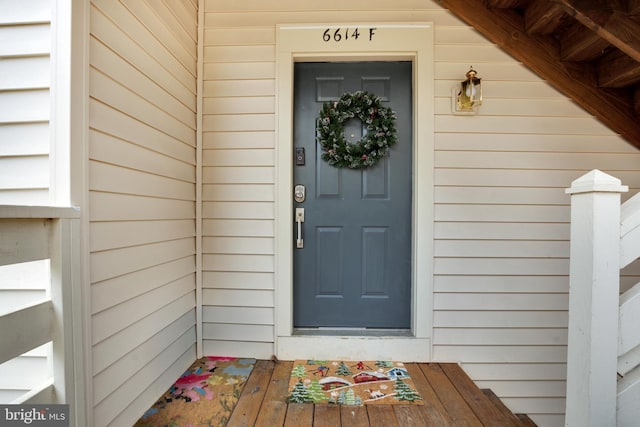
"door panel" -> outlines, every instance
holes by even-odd
[[[294,327],[410,328],[411,314],[412,110],[412,71],[410,62],[369,62],[365,63],[299,63],[295,65],[294,142],[295,148],[304,148],[306,157],[304,165],[294,165],[294,183],[306,186],[306,200],[300,203],[294,202],[294,208],[305,208],[305,220],[302,225],[304,248],[294,249]],[[338,100],[343,93],[366,90],[376,94],[395,111],[398,141],[390,150],[389,155],[374,166],[364,170],[338,169],[321,159],[322,149],[316,141],[316,120],[323,102]],[[354,142],[360,139],[366,130],[357,118],[345,123],[345,137]]]

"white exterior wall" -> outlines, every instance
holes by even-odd
[[[435,293],[432,359],[437,361],[459,361],[479,386],[493,389],[513,411],[528,413],[541,426],[563,426],[565,383],[569,237],[569,198],[563,192],[572,180],[594,167],[609,171],[636,191],[640,186],[640,154],[555,90],[435,3],[422,1],[332,1],[307,3],[290,0],[274,2],[250,1],[239,3],[205,1],[203,158],[204,354],[228,354],[269,357],[274,349],[274,287],[275,77],[275,25],[298,23],[335,23],[434,22],[435,34],[435,199],[435,235],[433,268]],[[484,81],[484,104],[477,116],[451,114],[451,91],[472,64]]]
[[[49,170],[48,166],[49,144],[49,124],[50,110],[49,97],[50,77],[51,25],[52,0],[34,0],[22,2],[5,1],[0,2],[0,204],[48,204]]]
[[[196,103],[197,1],[94,0],[90,9],[90,125],[89,182],[91,312],[92,316],[93,426],[131,426],[196,358],[195,297]]]
[[[49,200],[49,123],[50,111],[49,92],[51,76],[50,64],[52,0],[32,0],[23,2],[0,1],[0,204],[47,204]],[[0,266],[0,312],[5,313],[45,298],[48,281],[48,261],[36,261],[17,265]],[[9,403],[31,389],[46,381],[50,374],[47,364],[47,349],[42,347],[0,365],[0,402]],[[32,376],[26,377],[23,372],[31,372]]]

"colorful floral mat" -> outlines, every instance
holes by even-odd
[[[352,405],[379,404],[423,404],[422,399],[416,389],[403,363],[386,361],[362,361],[358,362],[315,360],[296,360],[293,365],[289,386],[289,394],[288,401],[294,403],[322,403]]]
[[[206,357],[196,361],[156,403],[135,423],[133,427],[178,427],[225,426],[239,398],[244,385],[255,364],[256,359],[242,359],[218,357]]]

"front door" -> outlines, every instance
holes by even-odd
[[[378,328],[409,329],[411,316],[412,210],[412,62],[359,62],[355,63],[296,63],[294,73],[294,185],[304,186],[304,201],[294,201],[294,219],[297,212],[304,215],[304,223],[294,225],[294,328]],[[381,97],[383,104],[395,111],[398,142],[391,147],[387,157],[368,169],[356,170],[331,166],[321,158],[322,150],[316,140],[316,120],[324,102],[338,100],[344,93],[365,90]],[[357,142],[363,134],[363,124],[357,119],[352,119],[345,124],[345,138]]]

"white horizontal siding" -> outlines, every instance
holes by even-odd
[[[49,167],[48,163],[49,147],[49,121],[51,104],[49,100],[51,36],[50,25],[52,4],[51,0],[40,0],[17,4],[8,1],[0,2],[0,77],[0,149],[0,204],[47,204],[49,200]]]
[[[93,349],[93,426],[132,425],[195,359],[196,327],[195,301],[196,99],[196,6],[190,2],[135,0],[94,0],[91,5],[90,65],[89,196],[90,225],[91,333]]]

